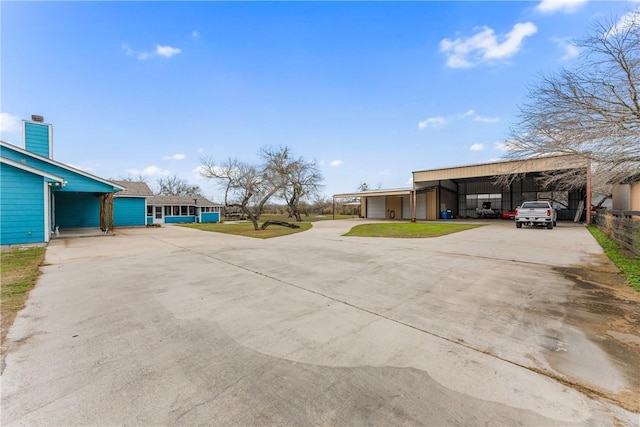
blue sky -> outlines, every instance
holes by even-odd
[[[21,146],[21,120],[39,113],[54,128],[54,158],[104,178],[147,176],[152,187],[158,178],[175,175],[200,186],[213,201],[222,201],[218,186],[199,177],[197,171],[202,157],[209,156],[220,162],[232,157],[255,162],[261,146],[289,146],[297,156],[318,160],[325,179],[325,195],[355,191],[361,182],[385,188],[408,187],[412,171],[485,162],[502,158],[501,141],[505,140],[531,85],[542,75],[575,65],[577,50],[571,41],[583,37],[595,19],[618,17],[639,6],[638,1],[545,1],[303,2],[1,2],[1,68],[0,131],[2,140]]]

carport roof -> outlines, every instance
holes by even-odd
[[[412,188],[400,188],[396,189],[385,189],[373,190],[358,192],[350,193],[334,194],[332,198],[351,198],[355,197],[388,196],[395,196],[410,195],[412,192]]]
[[[579,169],[587,167],[587,161],[584,157],[576,155],[562,155],[558,156],[553,156],[533,158],[524,160],[509,160],[472,165],[419,171],[413,171],[413,182],[423,182],[453,179],[475,178],[482,177],[518,174],[570,169]]]

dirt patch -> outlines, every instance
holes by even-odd
[[[628,410],[640,413],[640,372],[638,368],[640,364],[640,293],[631,288],[617,268],[604,257],[598,257],[592,265],[554,269],[574,283],[573,291],[564,305],[566,310],[565,323],[581,330],[589,340],[599,346],[607,355],[614,364],[625,376],[631,389],[617,394],[602,393],[604,396],[617,402]]]

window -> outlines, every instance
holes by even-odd
[[[153,206],[149,206],[148,204],[147,209],[147,216],[153,216]]]
[[[189,206],[188,209],[189,209],[189,213],[187,214],[191,215],[195,215],[196,214],[195,211],[195,206]]]
[[[180,206],[173,206],[173,215],[175,216],[179,216],[180,214]]]
[[[164,215],[167,216],[171,216],[172,214],[171,206],[165,206],[164,209]]]
[[[186,216],[187,214],[188,216],[188,206],[180,206],[180,215]]]

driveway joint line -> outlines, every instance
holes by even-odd
[[[438,334],[381,314],[356,305],[304,287],[251,269],[211,255],[161,239],[157,239],[163,242],[186,251],[194,253],[226,264],[298,289],[310,293],[320,296],[374,316],[412,329],[425,334],[435,337],[478,353],[480,353],[495,359],[546,377],[582,393],[588,395],[594,395],[607,400],[619,404],[623,403],[612,398],[603,392],[588,386],[575,382],[543,369],[525,365],[499,356],[490,352],[469,345],[455,339],[446,337]],[[459,254],[467,257],[472,255]]]

